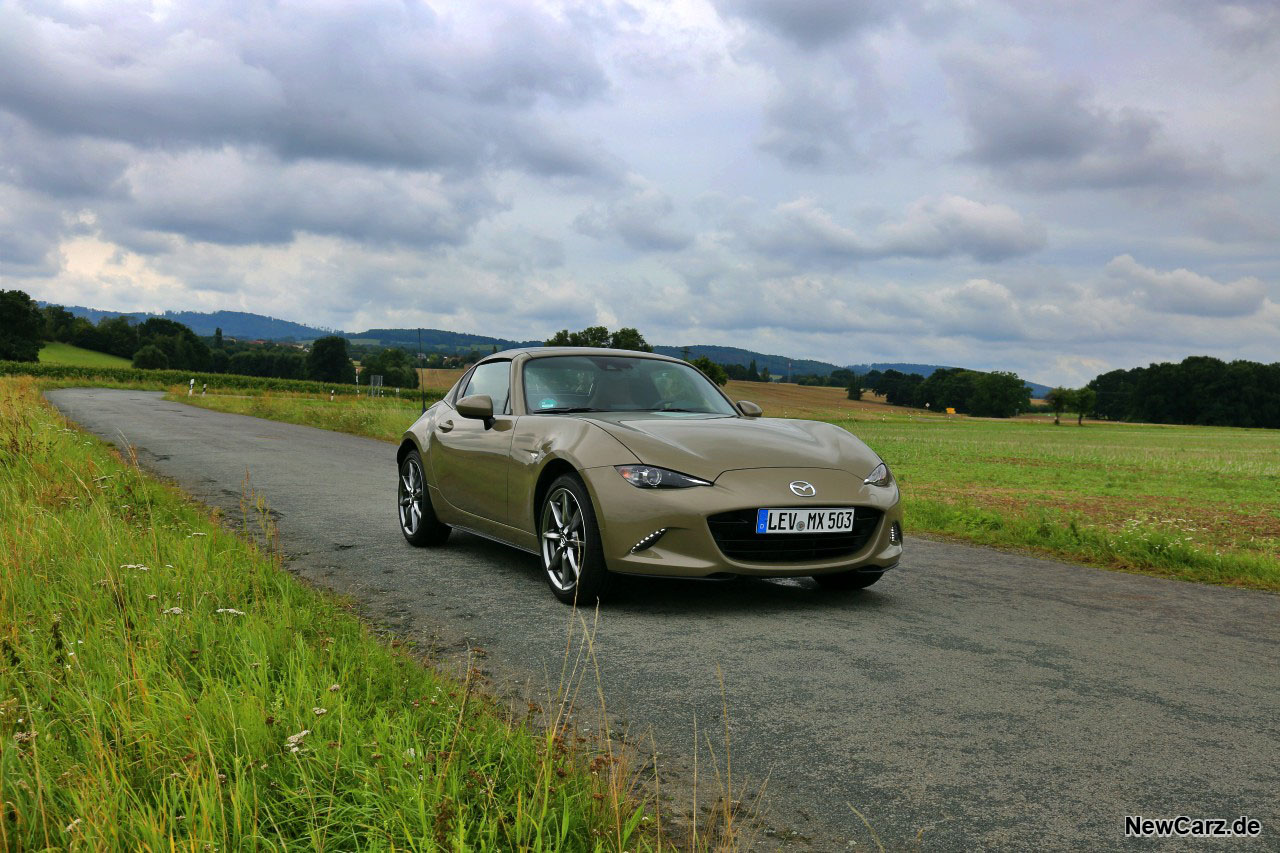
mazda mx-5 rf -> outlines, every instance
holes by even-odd
[[[546,347],[499,352],[477,363],[405,433],[398,451],[398,520],[405,538],[415,546],[442,545],[455,527],[537,555],[554,594],[564,602],[594,602],[614,574],[709,578],[812,576],[823,588],[867,588],[900,561],[902,533],[898,486],[885,463],[861,441],[837,425],[804,420],[764,418],[759,407],[747,401],[731,402],[714,382],[688,363],[656,354],[607,349]]]

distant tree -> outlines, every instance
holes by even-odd
[[[139,347],[139,338],[137,328],[129,317],[123,316],[100,319],[97,327],[99,340],[102,351],[124,358],[131,358]]]
[[[318,381],[345,384],[354,384],[356,375],[354,366],[348,354],[347,339],[340,336],[329,336],[315,340],[307,359],[307,378]]]
[[[1054,413],[1054,425],[1060,425],[1060,416],[1062,412],[1069,409],[1074,395],[1073,391],[1059,387],[1055,387],[1048,392],[1044,398],[1046,403]]]
[[[363,362],[366,373],[370,375],[383,375],[383,385],[404,388],[418,388],[418,377],[411,354],[399,348],[388,348],[375,353]]]
[[[48,305],[42,311],[45,323],[44,337],[49,340],[64,342],[70,342],[73,324],[76,318],[70,311],[59,305]]]
[[[646,352],[652,352],[653,348],[646,341],[637,329],[630,327],[625,327],[619,329],[611,334],[608,346],[612,348]]]
[[[1082,426],[1084,418],[1092,412],[1098,396],[1094,390],[1086,386],[1073,392],[1073,403],[1078,415],[1078,426]]]
[[[164,318],[152,317],[137,326],[138,344],[139,348],[150,345],[155,346],[164,352],[171,369],[202,371],[207,370],[211,363],[211,355],[208,345],[189,328],[181,323]]]
[[[157,369],[168,369],[170,365],[169,360],[164,351],[154,344],[149,344],[137,350],[133,357],[132,364],[133,368],[150,370]]]
[[[1024,381],[1012,372],[995,371],[986,373],[979,373],[974,381],[973,395],[969,402],[969,413],[981,417],[1012,418],[1029,407],[1030,392]]]
[[[20,290],[0,291],[0,360],[36,362],[43,344],[42,339],[46,328],[45,317],[28,294]]]
[[[211,354],[210,371],[214,373],[223,374],[227,373],[230,359],[231,357],[225,349],[215,349]]]
[[[847,387],[847,399],[852,400],[861,400],[863,392],[863,382],[862,378],[854,374]]]
[[[719,365],[706,356],[700,356],[689,363],[701,371],[719,386],[724,386],[728,381],[729,377],[725,370]]]
[[[611,337],[607,328],[603,326],[592,326],[577,332],[571,332],[566,329],[560,331],[546,341],[546,346],[570,346],[608,348],[611,344]]]
[[[761,370],[760,375],[760,381],[765,382],[769,382],[773,381],[767,366]]]
[[[746,380],[749,381],[756,382],[761,381],[760,374],[758,370],[756,360],[752,359],[747,369],[747,373]]]
[[[747,369],[740,364],[734,363],[721,363],[720,366],[724,369],[730,380],[747,381]]]
[[[224,347],[223,333],[221,327],[216,327],[214,335],[214,341],[213,345],[215,350],[222,350]]]

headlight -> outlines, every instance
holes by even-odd
[[[686,488],[696,486],[711,486],[710,482],[696,478],[677,472],[653,466],[641,465],[615,466],[620,475],[632,485],[641,488]]]
[[[894,480],[889,470],[882,461],[863,482],[867,485],[872,485],[880,487],[887,487],[893,484]]]

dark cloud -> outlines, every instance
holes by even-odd
[[[108,5],[89,19],[59,10],[26,10],[13,3],[0,8],[0,107],[55,133],[103,137],[142,146],[261,145],[286,158],[338,159],[411,168],[472,171],[490,162],[554,174],[596,174],[602,169],[598,152],[557,135],[532,117],[541,99],[571,106],[599,96],[609,85],[589,45],[566,22],[517,4],[473,6],[469,19],[439,19],[423,6],[410,3],[372,2],[329,6],[198,4],[154,16],[141,7]],[[475,38],[458,38],[468,26],[475,29]]]
[[[722,15],[744,19],[763,26],[777,35],[810,49],[842,40],[861,29],[882,24],[891,19],[900,6],[888,0],[714,0],[717,9]]]
[[[1171,141],[1160,121],[1151,114],[1131,108],[1112,110],[1096,103],[1087,87],[1062,82],[1017,58],[971,54],[952,57],[946,64],[955,94],[967,125],[970,147],[966,158],[986,166],[1009,183],[1032,189],[1115,188],[1157,187],[1174,189],[1230,183],[1232,177],[1217,151],[1195,151]]]

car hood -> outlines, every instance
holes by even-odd
[[[643,413],[592,414],[591,419],[623,444],[644,463],[667,468],[712,481],[725,471],[752,468],[829,468],[850,470],[865,477],[880,460],[869,448],[845,430],[822,422],[788,419],[721,417],[675,417]]]

